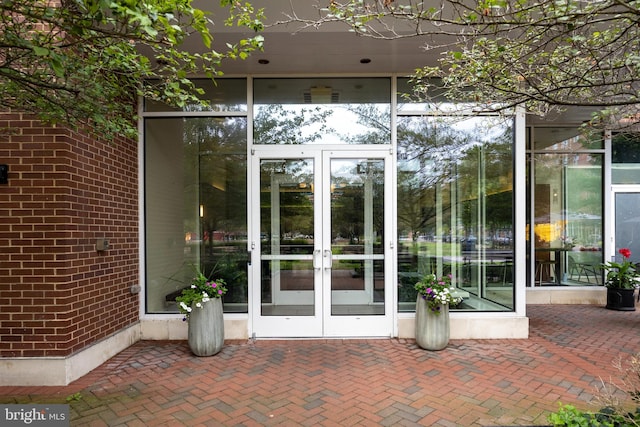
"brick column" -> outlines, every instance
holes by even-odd
[[[137,142],[123,139],[106,141],[64,128],[45,125],[31,115],[14,113],[0,115],[0,164],[9,164],[9,184],[0,184],[0,357],[29,357],[68,356],[137,322],[139,318],[139,294],[130,293],[131,286],[139,284],[138,187]],[[110,248],[99,252],[95,245],[98,238],[108,238]]]

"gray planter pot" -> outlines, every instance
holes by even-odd
[[[203,304],[202,308],[193,307],[188,320],[188,343],[191,350],[196,356],[211,356],[216,354],[222,349],[224,342],[224,327],[222,301],[220,298],[215,298]]]
[[[427,305],[427,302],[419,295],[416,304],[416,315],[415,334],[416,342],[422,349],[438,351],[443,349],[448,345],[450,334],[450,327],[449,308],[448,304],[440,306],[439,314],[432,312]]]

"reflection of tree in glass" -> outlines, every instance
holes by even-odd
[[[614,136],[612,143],[612,163],[640,163],[640,151],[636,148],[640,146],[640,134],[634,133],[619,133]]]
[[[482,166],[484,170],[484,181],[485,211],[487,232],[485,237],[490,237],[493,245],[497,244],[503,246],[507,243],[511,247],[512,243],[513,213],[514,202],[513,197],[513,148],[511,143],[513,130],[508,122],[502,129],[502,133],[496,136],[494,140],[484,145],[484,162]]]
[[[198,155],[191,158],[199,163],[191,170],[199,171],[200,193],[199,198],[200,204],[204,206],[206,216],[203,222],[204,231],[221,231],[228,236],[246,233],[246,165],[246,118],[201,118],[188,120],[185,124],[185,143],[190,144],[194,142],[198,150]]]
[[[183,131],[183,150],[185,209],[196,209],[200,203],[205,207],[208,224],[203,224],[212,229],[218,226],[218,221],[226,221],[231,230],[246,232],[246,221],[236,213],[246,212],[246,134],[246,118],[201,118],[175,119],[181,122]],[[203,234],[198,224],[184,224],[188,231],[198,231]],[[195,194],[195,183],[199,183],[200,192]],[[185,218],[193,218],[192,214],[185,212]],[[215,206],[215,210],[207,208]]]
[[[283,105],[273,104],[264,106],[256,106],[256,114],[254,120],[254,144],[306,144],[318,141],[327,133],[332,131],[327,124],[334,111],[317,107],[310,108],[304,107],[294,108],[290,105]]]
[[[278,237],[280,241],[297,239],[303,241],[312,241],[314,233],[313,212],[313,161],[304,159],[288,160],[287,159],[263,161],[261,165],[261,231],[268,233],[270,237],[273,232],[271,228],[272,220],[271,192],[275,190],[273,184],[278,181],[280,204],[279,218],[280,224],[280,232]]]
[[[229,290],[225,298],[225,303],[246,301],[247,283],[247,266],[246,243],[247,234],[246,205],[246,139],[247,119],[242,117],[224,117],[216,118],[198,118],[176,119],[182,123],[184,166],[184,211],[185,233],[197,232],[201,247],[198,253],[201,259],[191,259],[189,263],[198,263],[201,270],[223,278],[227,283]]]
[[[399,161],[398,186],[398,226],[400,235],[409,235],[415,240],[429,229],[431,234],[435,233],[436,201],[436,189],[443,191],[442,195],[447,199],[449,194],[446,184],[454,178],[456,159],[464,154],[465,148],[469,144],[468,136],[454,129],[444,121],[437,118],[405,117],[398,120],[398,157]],[[442,213],[449,216],[450,203],[445,203]]]
[[[494,117],[474,117],[470,118],[448,117],[407,117],[399,119],[398,136],[399,145],[398,204],[399,235],[411,236],[414,241],[421,235],[434,237],[436,233],[442,233],[453,239],[458,233],[478,235],[483,229],[477,230],[480,210],[484,210],[488,229],[511,228],[512,200],[512,132],[511,123]],[[451,223],[451,210],[454,203],[457,207],[457,221]],[[441,223],[445,230],[436,230],[436,217],[442,214]]]
[[[352,134],[341,131],[340,139],[348,144],[389,144],[391,141],[390,110],[388,104],[346,104],[341,106],[342,107],[356,117],[356,123],[360,125],[364,132]],[[349,130],[351,132],[358,130],[351,126]]]
[[[281,207],[280,211],[281,231],[281,240],[300,240],[307,241],[310,237],[314,235],[313,225],[313,203],[309,189],[304,190],[299,188],[294,191],[285,192],[281,192]]]
[[[332,176],[331,183],[332,189],[331,206],[332,242],[339,238],[347,239],[350,244],[380,243],[384,236],[384,164],[382,160],[359,160],[338,161],[332,165]],[[371,190],[374,242],[364,242],[365,232],[365,188],[367,181]],[[334,165],[340,163],[339,169],[334,169]]]
[[[256,105],[255,131],[254,136],[256,144],[309,144],[321,142],[331,144],[389,144],[391,135],[390,126],[390,112],[388,104],[323,104],[311,107],[305,104],[290,104],[280,105]]]

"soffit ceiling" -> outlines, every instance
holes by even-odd
[[[256,52],[245,60],[226,60],[221,68],[227,76],[240,75],[302,76],[307,75],[358,75],[395,73],[409,75],[417,68],[427,65],[435,65],[439,52],[426,52],[423,47],[427,40],[418,36],[393,40],[380,40],[356,35],[348,30],[347,26],[335,23],[325,25],[319,28],[300,29],[299,24],[272,24],[286,20],[285,15],[293,10],[299,17],[312,18],[319,16],[317,4],[325,4],[330,0],[252,0],[252,4],[257,8],[264,7],[268,27],[262,34],[264,38],[264,52]],[[590,118],[591,110],[579,108],[542,118],[530,116],[527,120],[528,124],[581,123]],[[233,43],[252,34],[236,28],[216,24],[212,30],[215,39],[214,48],[223,51],[226,43]],[[195,0],[194,6],[213,13],[213,19],[227,17],[227,12],[209,0]],[[187,40],[187,48],[196,51],[201,44],[197,39]],[[269,64],[261,64],[259,60],[267,60]],[[360,63],[365,58],[371,62]]]
[[[411,73],[414,69],[429,64],[434,64],[434,54],[425,52],[422,47],[426,40],[417,37],[394,40],[378,40],[367,37],[358,36],[350,32],[347,26],[338,23],[324,25],[319,28],[301,29],[299,24],[272,24],[286,20],[285,14],[290,14],[293,8],[298,16],[311,19],[319,16],[316,1],[304,0],[255,0],[250,2],[257,8],[264,7],[268,27],[262,34],[264,38],[264,51],[255,53],[247,60],[226,61],[223,65],[224,74],[318,74],[319,72],[333,74],[392,73]],[[215,45],[222,49],[227,42],[235,42],[251,33],[241,33],[238,28],[216,25],[213,29]],[[194,2],[195,6],[212,11],[214,22],[218,16],[222,20],[226,15],[225,11],[202,0]],[[269,61],[269,64],[259,64],[260,59]],[[363,58],[369,59],[370,63],[360,63]],[[320,4],[329,2],[320,0]]]

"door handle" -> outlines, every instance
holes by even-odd
[[[321,267],[321,250],[314,250],[313,255],[313,267],[315,270],[319,270]]]
[[[324,259],[323,264],[327,270],[332,268],[332,254],[331,250],[327,250],[329,249],[325,250],[324,251]],[[326,261],[328,258],[328,267]]]

